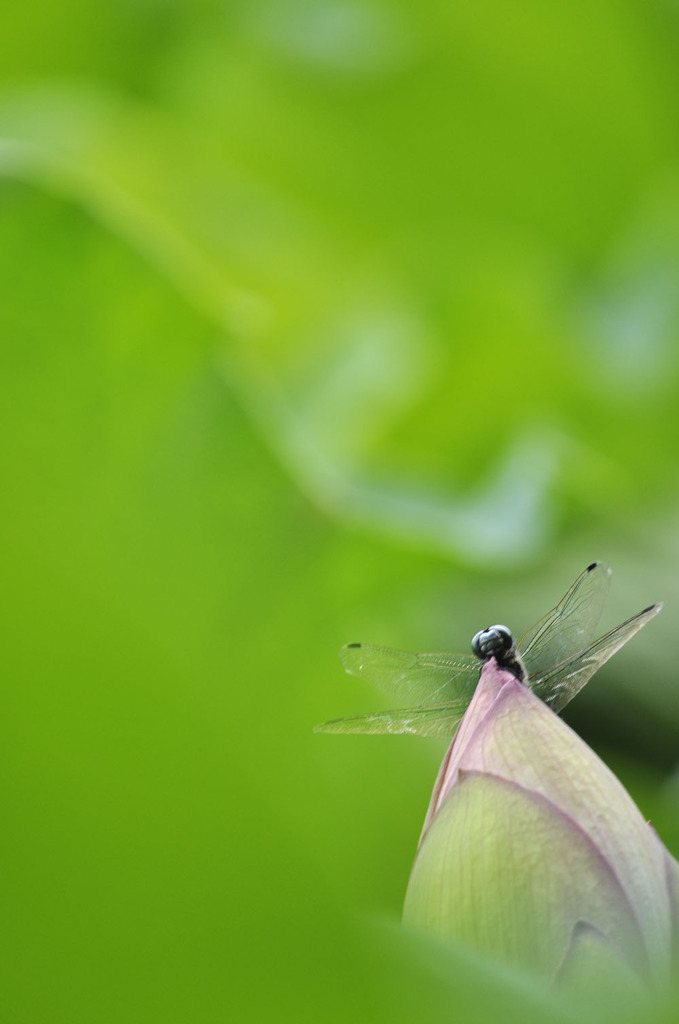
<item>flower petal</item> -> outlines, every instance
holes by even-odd
[[[507,671],[499,668],[494,658],[484,664],[479,681],[471,701],[457,729],[442,763],[436,780],[420,838],[421,842],[438,808],[455,782],[460,762],[469,745],[473,743],[476,732],[482,725],[505,684],[516,678]]]
[[[672,958],[675,971],[679,970],[679,862],[663,847],[664,854],[672,924]]]
[[[567,953],[556,974],[555,981],[559,990],[569,992],[585,1004],[588,1019],[593,1016],[593,1011],[606,1011],[610,1020],[614,1011],[627,1017],[631,1005],[636,1005],[642,1011],[648,1002],[648,994],[636,975],[631,973],[615,947],[606,936],[588,921],[578,921],[575,925]]]
[[[424,838],[414,864],[405,901],[404,922],[444,937],[452,937],[522,968],[537,969],[551,978],[563,959],[577,921],[585,918],[609,938],[629,966],[643,969],[646,955],[637,919],[615,874],[590,838],[544,796],[492,775],[462,770],[456,785],[445,799]]]

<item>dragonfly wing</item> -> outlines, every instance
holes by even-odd
[[[315,732],[383,734],[413,734],[450,740],[466,709],[468,701],[458,700],[442,705],[426,707],[419,707],[332,720],[313,727]]]
[[[634,615],[597,640],[584,650],[554,666],[544,673],[529,677],[527,683],[530,689],[556,712],[560,712],[587,682],[597,669],[601,666],[653,617],[661,610],[663,604],[655,604]]]
[[[541,675],[553,666],[560,664],[583,650],[592,641],[608,592],[610,580],[610,569],[603,562],[592,562],[580,575],[572,585],[557,606],[534,625],[518,644],[517,651],[525,667],[528,678]]]
[[[365,644],[348,644],[340,650],[340,658],[347,672],[363,679],[378,688],[406,702],[428,706],[463,699],[468,703],[478,682],[481,665],[477,657],[443,653],[415,653],[392,648]]]

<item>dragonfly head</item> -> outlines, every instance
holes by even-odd
[[[521,682],[525,682],[526,678],[525,669],[515,649],[512,634],[506,626],[500,625],[495,625],[478,632],[473,638],[471,646],[474,654],[483,662],[494,656],[500,667],[510,672]]]
[[[472,639],[471,647],[474,654],[484,662],[494,656],[501,665],[505,658],[514,651],[514,642],[510,630],[504,625],[494,625],[478,632]]]

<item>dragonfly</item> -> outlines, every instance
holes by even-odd
[[[451,739],[474,693],[484,663],[492,656],[557,713],[561,711],[605,662],[661,610],[662,603],[653,604],[627,619],[604,635],[594,638],[610,585],[610,569],[604,562],[594,561],[581,573],[558,604],[535,624],[516,645],[508,628],[501,625],[492,626],[476,634],[472,642],[472,655],[445,653],[417,653],[376,645],[352,643],[341,648],[340,658],[347,672],[363,679],[408,705],[400,709],[332,720],[316,726],[315,731],[338,733],[411,734]]]

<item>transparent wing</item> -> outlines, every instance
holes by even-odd
[[[428,706],[435,704],[439,705],[462,698],[468,703],[478,682],[481,664],[477,657],[442,653],[415,653],[391,648],[365,644],[348,644],[340,650],[340,659],[346,671],[365,680],[379,689],[406,702]]]
[[[597,669],[601,666],[653,617],[661,610],[663,604],[655,604],[634,615],[597,640],[584,650],[554,666],[545,672],[530,676],[527,681],[528,687],[557,713],[562,710],[587,682]]]
[[[519,642],[517,651],[525,667],[528,677],[543,675],[547,670],[565,661],[583,650],[593,639],[608,592],[610,580],[610,569],[603,562],[592,562],[578,577],[558,604],[532,627]]]
[[[404,709],[333,720],[314,726],[315,732],[383,734],[413,734],[450,740],[466,709],[469,701],[459,700],[443,705]]]

